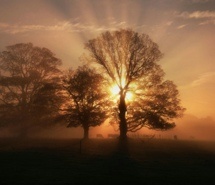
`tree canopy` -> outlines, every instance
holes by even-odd
[[[36,47],[31,43],[20,43],[10,46],[6,47],[5,51],[0,52],[0,107],[1,105],[0,115],[1,123],[10,124],[10,123],[15,124],[25,123],[29,121],[34,119],[39,119],[38,115],[45,116],[45,112],[41,111],[47,108],[48,104],[47,103],[51,98],[55,94],[50,91],[46,91],[46,98],[47,100],[45,104],[39,106],[38,97],[41,96],[41,92],[45,93],[44,89],[49,85],[56,83],[60,72],[59,67],[61,64],[61,60],[55,57],[55,56],[49,49],[45,48]]]
[[[64,81],[64,86],[67,92],[68,96],[68,100],[64,108],[64,116],[68,123],[68,127],[74,127],[81,126],[84,130],[84,138],[88,138],[89,128],[101,125],[108,117],[108,109],[110,105],[110,101],[108,100],[107,93],[104,89],[105,86],[103,77],[99,74],[93,69],[85,65],[80,67],[76,70],[70,70]]]
[[[172,128],[176,125],[172,120],[182,115],[184,109],[180,104],[179,94],[177,89],[173,82],[164,80],[164,73],[160,66],[157,63],[163,55],[159,49],[158,45],[150,39],[148,35],[144,34],[140,34],[130,29],[122,29],[115,31],[107,31],[103,33],[96,38],[88,41],[85,45],[86,49],[89,51],[88,60],[93,62],[102,69],[102,72],[112,83],[117,85],[119,89],[119,97],[116,114],[115,114],[119,124],[120,138],[124,140],[127,138],[127,131],[135,131],[145,126],[152,129],[168,129]],[[134,95],[133,101],[127,102],[125,97],[130,90]]]

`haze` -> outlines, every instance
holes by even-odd
[[[214,112],[215,98],[215,54],[214,50],[215,36],[215,0],[107,0],[30,0],[0,0],[0,51],[4,50],[6,46],[22,42],[31,42],[36,46],[46,47],[53,51],[63,62],[63,68],[75,68],[80,65],[79,58],[84,51],[84,42],[97,36],[103,31],[129,27],[138,32],[148,34],[152,40],[158,44],[164,56],[159,62],[166,73],[166,78],[173,81],[177,85],[181,95],[182,105],[187,109],[183,118],[176,121],[176,127],[170,134],[171,136],[175,134],[181,135],[185,138],[194,137],[198,137],[202,139],[215,139],[215,116]],[[102,132],[106,129],[105,125],[101,128],[97,128],[96,132]],[[114,132],[113,129],[107,132]]]

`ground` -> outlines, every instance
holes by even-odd
[[[179,185],[186,185],[211,184],[215,183],[215,142],[197,141],[164,140],[160,139],[143,140],[139,139],[129,139],[129,155],[121,157],[116,151],[117,145],[117,139],[92,139],[87,142],[84,141],[80,142],[80,139],[28,139],[22,140],[1,138],[0,143],[0,184],[16,184],[45,185],[76,184],[84,185],[85,184],[125,184],[166,185],[170,184]]]

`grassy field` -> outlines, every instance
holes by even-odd
[[[124,184],[165,185],[200,185],[215,184],[215,142],[197,141],[163,140],[155,139],[149,140],[129,139],[129,156],[123,157],[119,156],[116,152],[117,146],[117,140],[113,139],[92,139],[87,142],[82,142],[82,147],[80,151],[80,139],[32,139],[22,140],[1,138],[0,143],[0,184],[16,184],[43,185],[78,184],[82,185],[87,184]]]

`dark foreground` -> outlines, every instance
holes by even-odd
[[[129,146],[130,152],[128,157],[121,157],[116,152],[117,141],[113,139],[93,139],[87,143],[83,142],[80,151],[80,140],[76,139],[64,140],[38,140],[32,139],[26,140],[0,139],[0,185],[6,184],[43,185],[80,184],[80,185],[89,184],[114,185],[112,184],[153,185],[204,185],[215,184],[215,142],[180,141],[166,140],[130,140]]]

